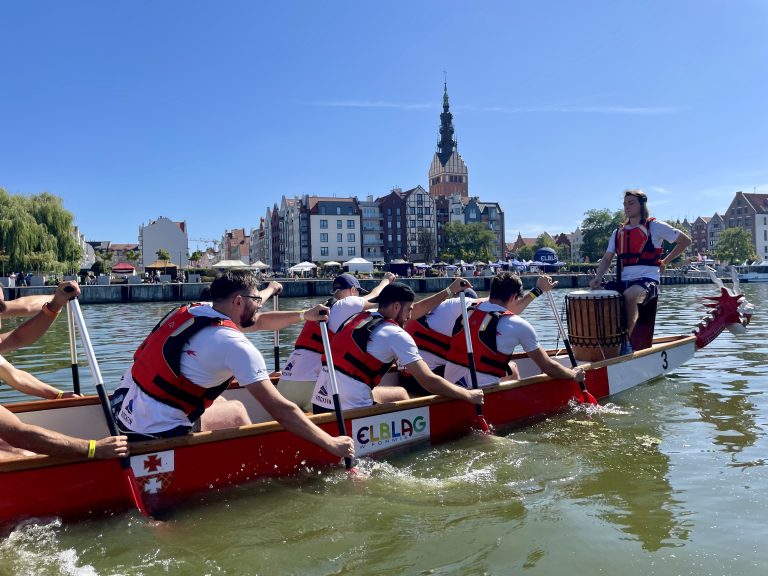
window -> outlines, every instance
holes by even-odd
[[[336,207],[336,213],[337,215],[341,215],[341,207]]]
[[[328,256],[329,254],[329,248],[327,247],[321,247],[321,256]]]
[[[392,242],[393,237],[392,234],[388,234],[388,242]]]
[[[323,242],[328,242],[328,233],[321,233],[320,236],[320,241]]]
[[[320,222],[320,228],[323,229],[327,229],[328,227],[328,220],[326,219],[321,219]]]
[[[348,255],[351,256],[355,256],[356,254],[356,248],[354,247],[348,247]]]
[[[338,247],[337,248],[337,255],[339,256],[343,256],[343,248],[344,247],[340,246]]]
[[[431,214],[431,208],[429,207],[425,207],[424,210],[424,214],[429,215]]]
[[[431,220],[427,219],[429,220],[425,220],[425,227],[430,228],[431,228]]]
[[[418,220],[417,226],[419,227],[417,228],[422,228],[424,227],[424,223],[423,220]]]
[[[400,242],[401,242],[401,234],[397,234],[397,241]]]
[[[355,229],[355,220],[349,219],[351,220],[347,220],[347,228],[350,229]]]
[[[343,227],[343,222],[341,219],[337,219],[336,221],[336,225],[337,229],[342,229]]]
[[[409,209],[409,214],[414,215],[416,212],[416,208],[414,206],[410,206]]]
[[[337,233],[337,242],[343,242],[343,233]]]
[[[319,212],[321,215],[325,215],[326,214],[326,210],[325,206],[320,206],[319,208]]]
[[[354,242],[356,241],[355,237],[355,233],[349,233],[347,234],[348,242]]]

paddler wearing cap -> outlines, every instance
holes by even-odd
[[[352,316],[339,330],[330,342],[342,409],[362,407],[408,399],[409,395],[402,386],[379,385],[383,376],[395,362],[406,367],[422,387],[431,393],[451,398],[464,400],[473,404],[483,404],[483,393],[479,390],[468,390],[455,385],[432,372],[422,358],[413,339],[402,327],[410,320],[412,312],[416,316],[423,315],[443,301],[454,296],[471,285],[467,280],[458,277],[449,287],[425,299],[415,302],[415,294],[411,288],[403,283],[395,282],[383,288],[380,294],[370,301],[379,304],[376,312],[364,311]],[[324,365],[312,394],[313,412],[318,413],[334,411],[329,373]]]
[[[320,373],[323,346],[319,324],[314,322],[308,322],[304,326],[296,341],[294,350],[290,355],[282,369],[280,380],[277,386],[279,392],[306,411],[312,411],[311,398],[313,389]],[[343,273],[335,278],[332,285],[331,296],[324,304],[330,311],[327,327],[330,338],[348,318],[355,314],[375,307],[371,300],[377,296],[383,288],[395,280],[395,274],[387,272],[379,284],[370,293],[361,287],[359,280],[351,274]]]

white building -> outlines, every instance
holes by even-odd
[[[571,250],[571,262],[578,263],[582,261],[581,250],[583,242],[583,233],[578,226],[575,231],[567,235],[570,242]]]
[[[185,221],[175,222],[165,217],[160,217],[156,220],[151,221],[146,225],[140,225],[138,241],[141,248],[141,263],[142,267],[152,264],[157,258],[157,251],[162,249],[168,252],[171,262],[182,268],[188,266],[188,235]]]
[[[311,257],[312,262],[344,261],[352,258],[361,256],[361,211],[356,197],[339,198],[310,196],[308,198]]]

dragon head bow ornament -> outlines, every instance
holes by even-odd
[[[725,287],[721,279],[717,277],[713,268],[707,266],[706,270],[713,282],[720,290],[720,296],[706,296],[704,306],[709,308],[708,312],[699,322],[693,332],[696,337],[696,349],[702,348],[711,342],[726,328],[735,335],[744,334],[754,311],[754,306],[747,301],[744,295],[740,293],[739,283],[735,268],[732,268],[733,290]]]

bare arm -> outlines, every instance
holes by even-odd
[[[329,314],[329,309],[323,305],[319,304],[308,310],[304,311],[273,311],[260,313],[257,318],[253,328],[246,331],[263,330],[279,330],[291,325],[302,321],[302,313],[305,321],[319,321],[321,317],[328,318],[320,313],[323,311],[325,315]]]
[[[277,421],[287,430],[319,446],[333,454],[340,457],[354,457],[354,444],[351,438],[345,436],[333,437],[310,421],[308,417],[299,409],[297,405],[283,397],[269,380],[263,380],[245,386],[248,390],[269,413]]]
[[[583,381],[584,373],[582,368],[570,369],[551,359],[543,348],[539,347],[540,348],[526,353],[543,372],[553,378],[579,381]]]
[[[367,295],[362,298],[365,300],[365,309],[376,307],[376,304],[370,303],[369,301],[377,296],[382,291],[384,287],[395,281],[396,277],[392,272],[386,272],[383,278],[379,284]]]
[[[475,404],[483,404],[483,394],[482,390],[469,390],[451,383],[443,378],[434,374],[423,360],[417,360],[406,365],[406,368],[427,391],[440,396],[462,400]]]
[[[610,265],[615,254],[614,252],[609,252],[607,251],[601,260],[599,265],[596,271],[596,275],[590,282],[590,288],[596,289],[600,287],[603,277]]]
[[[25,371],[16,368],[11,364],[7,362],[0,366],[0,378],[13,388],[26,394],[37,396],[41,398],[52,399],[75,396],[72,392],[63,392],[39,380],[31,374]]]
[[[678,237],[673,248],[667,256],[661,261],[660,266],[662,272],[668,264],[674,261],[677,257],[681,255],[691,243],[691,239],[683,232],[679,230]]]
[[[531,290],[522,298],[514,300],[511,306],[511,313],[519,315],[531,303],[536,296]],[[551,290],[560,282],[553,281],[551,277],[546,275],[542,275],[537,279],[536,286],[542,294],[543,293]]]
[[[12,446],[42,454],[67,457],[87,457],[89,450],[89,440],[72,437],[37,426],[25,424],[14,414],[0,406],[0,437]],[[128,456],[128,450],[127,438],[122,436],[104,438],[96,441],[95,458],[110,458]]]
[[[42,306],[37,314],[26,321],[10,333],[3,334],[0,338],[0,353],[7,352],[32,344],[44,334],[54,321],[56,316],[43,313]],[[49,312],[56,314],[65,306],[66,302],[80,294],[79,288],[76,282],[68,281],[59,284],[52,298],[48,297],[48,308]],[[70,293],[65,290],[71,288]]]
[[[272,295],[277,294],[279,295],[282,291],[282,286],[279,282],[271,281],[265,289],[260,291],[259,293],[264,301],[265,301],[272,297]]]
[[[462,278],[456,278],[449,287],[415,303],[412,310],[411,319],[418,319],[427,314],[439,304],[445,300],[453,297],[466,288],[470,287],[470,283],[466,280]]]
[[[45,295],[34,295],[30,296],[26,296],[7,301],[0,302],[0,317],[4,318],[17,317],[25,317],[32,316],[39,312],[43,304],[51,300],[51,296]]]

